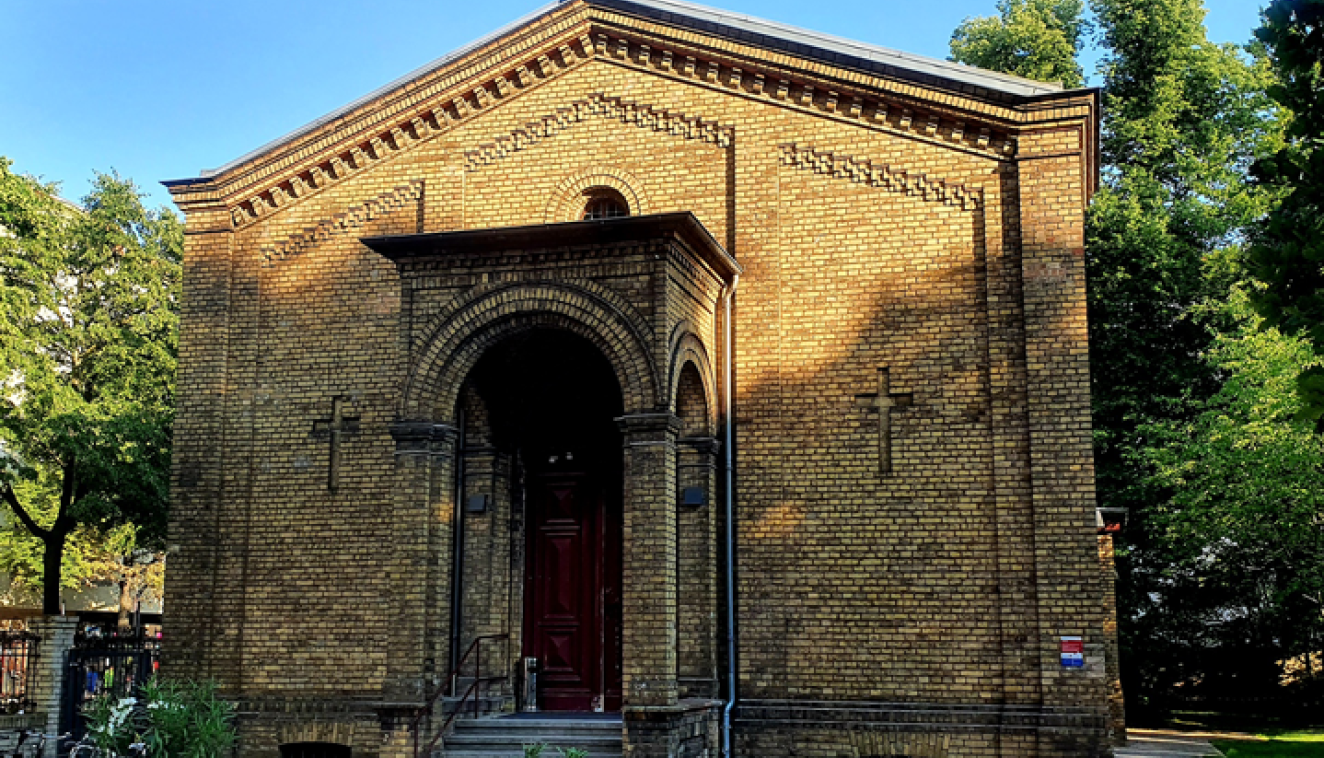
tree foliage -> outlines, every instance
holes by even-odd
[[[1269,324],[1306,337],[1313,345],[1316,355],[1324,355],[1324,0],[1273,0],[1264,11],[1262,27],[1254,34],[1266,47],[1277,80],[1269,89],[1269,95],[1289,115],[1284,146],[1254,164],[1252,173],[1265,186],[1283,193],[1283,200],[1253,229],[1249,257],[1252,273],[1267,285],[1254,293],[1258,308]],[[1316,366],[1300,374],[1298,388],[1303,401],[1302,414],[1324,434],[1324,367]]]
[[[1306,342],[1260,325],[1243,290],[1237,286],[1219,307],[1235,325],[1217,334],[1203,360],[1221,379],[1220,387],[1210,398],[1191,402],[1191,418],[1156,420],[1142,430],[1151,441],[1144,451],[1152,467],[1151,481],[1160,496],[1145,515],[1152,537],[1134,558],[1145,594],[1136,607],[1155,616],[1132,624],[1136,662],[1152,672],[1148,695],[1158,697],[1175,684],[1198,685],[1207,696],[1230,692],[1246,695],[1274,690],[1282,673],[1281,661],[1318,651],[1324,630],[1324,441],[1300,415],[1300,400],[1294,391],[1299,374],[1319,364]]]
[[[1267,208],[1272,197],[1248,183],[1246,171],[1254,154],[1277,137],[1264,90],[1269,82],[1265,65],[1250,61],[1234,47],[1212,45],[1205,38],[1200,0],[1095,0],[1094,6],[1106,51],[1103,61],[1102,185],[1087,216],[1087,248],[1096,459],[1101,502],[1141,512],[1156,497],[1149,487],[1148,440],[1139,429],[1157,420],[1188,415],[1187,398],[1207,398],[1217,390],[1219,378],[1202,358],[1212,339],[1211,320],[1221,312],[1199,307],[1208,300],[1220,300],[1241,274],[1235,248],[1244,228]]]
[[[1244,629],[1223,619],[1269,617],[1268,602],[1253,582],[1233,580],[1260,565],[1244,534],[1238,534],[1231,519],[1206,519],[1252,495],[1248,488],[1220,496],[1200,488],[1221,486],[1212,472],[1184,479],[1173,474],[1203,451],[1256,448],[1254,439],[1219,437],[1227,432],[1249,435],[1252,427],[1218,428],[1209,414],[1249,384],[1231,382],[1235,372],[1215,358],[1227,359],[1226,335],[1242,335],[1245,317],[1225,305],[1246,277],[1241,248],[1246,228],[1273,205],[1275,193],[1248,180],[1252,157],[1279,144],[1279,126],[1265,92],[1273,77],[1266,63],[1231,45],[1213,45],[1206,39],[1200,0],[1093,0],[1103,43],[1103,182],[1086,219],[1096,461],[1100,505],[1127,508],[1131,520],[1118,548],[1124,677],[1134,713],[1161,708],[1176,684],[1211,681],[1212,673],[1229,670],[1227,652],[1235,647],[1249,666],[1247,651],[1278,652],[1263,635],[1247,643]],[[1187,498],[1210,497],[1207,508],[1193,508]],[[1260,664],[1241,673],[1262,676],[1271,668]]]
[[[955,30],[950,43],[952,59],[959,62],[1043,82],[1057,82],[1068,88],[1083,87],[1085,82],[1077,56],[1089,27],[1083,19],[1084,0],[998,0],[999,16],[968,18]]]
[[[0,159],[0,375],[5,385],[0,410],[0,495],[18,520],[42,545],[43,608],[49,613],[59,612],[59,590],[67,541],[81,529],[106,530],[125,523],[134,523],[141,548],[164,540],[177,342],[177,311],[182,230],[172,213],[144,210],[134,185],[113,175],[99,175],[80,209],[57,199],[52,188],[11,172],[8,161]]]

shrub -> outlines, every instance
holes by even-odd
[[[128,756],[137,748],[145,751],[148,758],[223,758],[234,745],[233,705],[217,697],[216,684],[210,681],[164,680],[154,678],[141,687],[141,700],[131,697],[116,700],[108,696],[97,698],[85,707],[89,738],[106,758]]]

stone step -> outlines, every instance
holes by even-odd
[[[455,722],[453,732],[444,739],[444,758],[492,758],[499,755],[511,758],[521,758],[525,745],[544,744],[548,746],[541,758],[560,758],[557,749],[579,748],[587,751],[590,758],[619,758],[622,754],[622,722],[617,718],[578,718],[554,717],[544,718],[522,716],[490,718],[468,719]]]
[[[622,740],[620,735],[589,734],[568,732],[507,732],[505,733],[458,733],[446,738],[446,745],[453,747],[463,746],[476,748],[505,745],[512,743],[525,744],[545,743],[561,747],[570,746],[588,748],[620,746]],[[575,744],[568,745],[569,741]]]
[[[623,722],[618,718],[573,719],[569,718],[542,718],[521,715],[514,717],[509,716],[481,719],[472,719],[456,722],[456,730],[475,731],[527,732],[558,731],[567,729],[622,734]]]
[[[498,750],[476,750],[446,748],[442,753],[436,754],[435,758],[493,758],[499,756],[506,758],[523,758],[523,745],[510,745]],[[623,752],[621,746],[611,750],[587,750],[587,758],[622,758]],[[550,746],[541,754],[539,758],[562,758],[555,748],[560,747],[564,749],[564,745]],[[568,747],[577,747],[573,745]]]

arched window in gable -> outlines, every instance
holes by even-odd
[[[600,220],[625,217],[629,216],[629,206],[622,193],[607,187],[593,187],[584,191],[583,195],[585,199],[581,220]]]

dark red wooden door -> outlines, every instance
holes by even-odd
[[[585,474],[551,474],[535,477],[531,487],[525,606],[525,655],[538,658],[539,709],[554,711],[590,711],[598,703],[607,710],[620,710],[620,602],[619,581],[620,569],[619,518],[608,514],[601,489]]]

